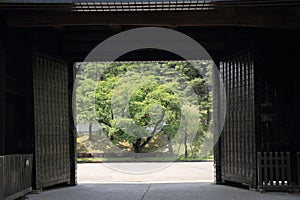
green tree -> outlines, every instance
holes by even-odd
[[[168,138],[168,144],[171,150],[170,139],[173,133],[176,133],[177,125],[180,118],[179,100],[177,96],[169,89],[167,84],[160,84],[154,81],[159,77],[157,76],[151,76],[144,77],[143,84],[130,93],[130,98],[128,108],[126,108],[127,97],[126,92],[130,91],[133,86],[140,83],[141,73],[131,73],[130,84],[126,84],[127,82],[121,81],[120,77],[107,78],[99,83],[96,94],[97,104],[97,110],[99,118],[99,122],[106,125],[105,130],[106,133],[112,141],[119,145],[125,142],[129,142],[132,146],[133,151],[137,153],[149,151],[150,148],[146,149],[146,146],[149,145],[150,141],[160,140],[163,138]],[[114,92],[114,102],[111,101]],[[116,111],[113,113],[112,108]],[[160,148],[161,146],[155,147]]]
[[[93,130],[92,129],[92,125],[97,119],[96,120],[95,109],[95,101],[94,103],[95,95],[95,89],[97,86],[97,81],[99,77],[97,76],[100,76],[99,67],[96,63],[89,63],[87,64],[80,64],[76,66],[76,95],[76,119],[78,124],[89,124],[89,141],[93,140],[92,134]]]
[[[145,152],[150,152],[158,149],[167,148],[172,155],[173,153],[173,144],[178,145],[179,142],[175,140],[176,134],[182,134],[181,140],[184,145],[184,153],[185,157],[198,155],[201,150],[201,146],[204,140],[205,134],[208,130],[212,109],[211,94],[207,87],[208,81],[204,76],[210,76],[210,70],[211,63],[202,61],[195,64],[206,67],[202,68],[195,68],[191,63],[187,62],[135,63],[115,63],[111,64],[99,63],[89,63],[78,69],[77,108],[77,116],[78,122],[92,122],[96,120],[102,125],[102,130],[113,143],[128,150],[138,153]],[[195,132],[197,133],[195,139],[191,135]],[[91,130],[90,132],[90,139],[92,139]]]

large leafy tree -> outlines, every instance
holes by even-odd
[[[152,70],[149,72],[143,70],[145,76],[141,75],[141,71],[134,71],[133,66],[128,66],[128,69],[131,69],[130,74],[124,77],[124,74],[120,73],[116,76],[105,75],[106,78],[99,83],[96,94],[97,103],[97,110],[99,118],[99,122],[105,124],[105,132],[112,141],[118,145],[122,146],[122,144],[127,143],[131,144],[130,149],[137,153],[148,152],[168,145],[171,152],[172,149],[170,141],[176,132],[180,119],[180,105],[178,97],[170,88],[169,83],[164,80],[157,80],[166,78],[163,74],[158,75]],[[150,145],[151,142],[156,145]],[[125,72],[122,68],[121,72]],[[141,77],[144,80],[141,82]],[[161,143],[160,146],[156,144]],[[107,70],[110,72],[113,70]]]
[[[189,62],[164,62],[162,63],[116,63],[108,65],[102,64],[89,64],[84,67],[86,73],[79,73],[79,78],[85,82],[80,84],[81,87],[77,93],[83,93],[77,102],[81,105],[85,103],[90,104],[82,107],[77,118],[81,121],[87,120],[91,121],[96,119],[102,126],[103,131],[112,142],[119,146],[138,153],[144,152],[148,152],[167,147],[170,153],[174,153],[172,143],[177,141],[173,141],[177,134],[184,136],[178,139],[184,142],[185,156],[188,157],[188,147],[190,150],[191,154],[198,154],[205,134],[208,129],[212,109],[211,100],[211,96],[206,86],[206,81],[199,73],[199,69],[194,68]],[[96,110],[96,116],[87,114],[91,112],[92,108]],[[208,74],[211,72],[205,69],[202,74]],[[196,131],[195,140],[191,134]],[[195,99],[193,93],[197,95]]]

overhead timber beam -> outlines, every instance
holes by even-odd
[[[63,45],[63,48],[64,52],[89,52],[99,44],[100,44],[100,42],[98,43],[68,43]],[[224,43],[222,42],[217,41],[215,42],[205,42],[199,41],[199,44],[203,45],[206,49],[213,50],[223,50],[224,48]],[[184,46],[184,44],[182,44],[183,49],[186,48],[186,50],[189,50],[189,47]],[[112,51],[111,53],[113,53]]]
[[[68,32],[63,35],[64,41],[67,42],[88,42],[93,41],[97,42],[98,41],[102,41],[117,33],[110,32],[106,32],[96,31],[84,32],[74,31],[72,32]],[[198,41],[207,41],[211,40],[215,41],[217,40],[222,41],[224,38],[224,31],[222,30],[207,31],[202,29],[200,30],[194,28],[194,30],[192,31],[186,31],[176,30]],[[128,29],[123,29],[119,32],[124,31]],[[43,38],[44,40],[47,38]]]
[[[293,7],[277,7],[247,8],[218,8],[206,11],[186,11],[142,12],[68,12],[9,12],[5,13],[5,21],[8,26],[17,27],[46,27],[88,25],[127,25],[150,26],[228,26],[251,27],[283,29],[300,29],[300,6],[295,6]]]

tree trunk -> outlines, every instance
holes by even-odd
[[[168,149],[171,157],[174,157],[174,153],[173,148],[170,137],[169,135],[165,135],[167,146],[168,144]]]
[[[141,153],[142,148],[141,150],[141,144],[142,140],[143,139],[139,138],[137,140],[133,145],[134,149],[134,153]]]
[[[190,145],[191,154],[194,155],[194,151],[192,145]]]
[[[184,136],[184,140],[185,152],[184,155],[186,159],[188,157],[188,153],[187,140],[187,134],[185,131]]]
[[[88,140],[91,141],[93,140],[92,135],[92,123],[89,123],[89,135]]]
[[[210,122],[210,108],[211,107],[207,106],[207,110],[206,123],[207,127],[208,126]],[[209,101],[209,89],[207,89],[206,102],[207,104]]]
[[[154,129],[151,134],[153,136],[148,137],[142,144],[142,138],[138,138],[136,142],[133,145],[135,154],[136,153],[141,153],[142,151],[145,147],[151,140],[156,131],[158,126],[162,121],[165,115],[166,110],[164,110],[161,117],[159,121],[158,120],[154,128]]]
[[[171,157],[174,157],[174,153],[173,148],[171,141],[170,141],[168,145],[169,151]]]

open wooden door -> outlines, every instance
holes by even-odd
[[[221,174],[220,172],[219,182],[233,182],[248,185],[253,188],[256,188],[256,142],[255,117],[255,98],[254,89],[255,85],[254,74],[254,59],[250,51],[244,51],[222,60],[220,63],[220,72],[224,83],[224,87],[226,94],[227,107],[226,110],[226,118],[222,133],[219,140],[219,159]]]
[[[73,166],[72,159],[74,149],[71,144],[72,142],[70,135],[73,133],[70,129],[72,121],[70,116],[71,110],[70,86],[68,64],[62,60],[57,59],[38,54],[33,55],[33,69],[34,101],[35,135],[35,150],[34,154],[35,162],[35,176],[36,188],[38,189],[62,183],[72,183],[72,174],[76,173],[73,171],[71,166]]]

